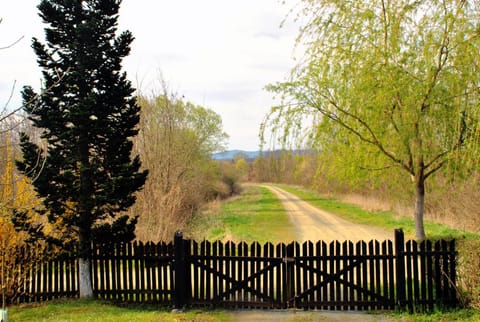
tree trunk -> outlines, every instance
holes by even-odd
[[[424,219],[425,197],[425,180],[422,173],[418,176],[421,178],[416,178],[415,183],[415,214],[414,212],[415,229],[416,241],[423,241],[426,237],[424,226]]]
[[[80,256],[79,261],[79,286],[80,298],[92,298],[93,296],[92,282],[91,273],[91,263],[90,259],[86,259]]]

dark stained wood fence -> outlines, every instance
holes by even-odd
[[[397,308],[412,311],[430,311],[437,305],[454,307],[457,303],[456,292],[456,254],[454,241],[423,242],[405,241],[402,230],[396,230],[394,241],[331,242],[272,244],[218,242],[184,240],[181,233],[177,233],[173,243],[127,243],[111,245],[97,245],[92,248],[92,268],[94,293],[98,298],[123,302],[153,303],[180,308],[186,306],[205,307],[254,308],[293,308],[335,310],[391,310]],[[43,301],[61,297],[78,297],[78,262],[73,258],[64,258],[36,264],[30,267],[23,286],[25,293],[17,302]]]
[[[17,249],[18,256],[11,256],[10,260],[5,263],[6,266],[4,279],[6,295],[5,303],[24,303],[45,301],[67,297],[76,297],[78,293],[78,270],[76,258],[63,254],[61,256],[49,257],[45,261],[38,260],[38,254],[43,252],[42,247],[30,246]],[[2,261],[7,260],[2,255]]]
[[[99,298],[110,300],[125,302],[158,303],[169,305],[173,304],[173,272],[171,263],[174,259],[173,252],[173,244],[161,242],[156,244],[151,242],[144,244],[139,242],[127,243],[96,245],[92,249],[92,279],[94,294]]]

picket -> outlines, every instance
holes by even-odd
[[[154,303],[162,305],[179,307],[190,306],[217,306],[235,308],[290,308],[340,310],[391,310],[397,308],[413,311],[432,311],[436,305],[455,306],[457,302],[455,285],[456,279],[456,260],[455,241],[427,241],[420,243],[413,241],[404,242],[402,231],[396,231],[395,241],[335,241],[327,244],[323,241],[285,244],[272,244],[219,242],[185,240],[180,232],[174,242],[146,243],[141,242],[92,245],[92,281],[95,297],[122,302]],[[24,275],[25,281],[21,286],[24,294],[16,298],[16,302],[34,302],[50,300],[62,297],[78,297],[78,262],[73,255],[64,255],[27,266],[18,263],[17,271]],[[26,247],[20,251],[28,257],[29,252],[35,252],[34,247]]]

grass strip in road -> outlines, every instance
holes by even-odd
[[[358,206],[346,203],[333,198],[328,198],[322,197],[320,193],[302,188],[284,185],[277,186],[291,193],[308,202],[312,205],[337,215],[343,218],[353,222],[380,227],[389,230],[393,230],[397,228],[402,228],[407,239],[415,238],[413,215],[411,217],[405,216],[400,216],[390,211],[367,211]],[[425,220],[424,224],[426,233],[429,239],[444,239],[465,237],[472,238],[480,238],[480,236],[475,234],[454,229],[442,224],[437,223]]]
[[[267,188],[258,186],[246,185],[241,195],[221,203],[220,209],[207,211],[202,214],[197,215],[189,225],[186,235],[198,240],[206,239],[211,241],[218,240],[227,240],[251,242],[257,241],[261,244],[268,242],[285,242],[294,240],[294,230],[284,209],[281,203],[273,193]]]

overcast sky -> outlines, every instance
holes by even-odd
[[[130,30],[136,39],[133,43],[131,55],[124,60],[124,68],[135,86],[139,85],[144,92],[157,91],[161,89],[158,81],[161,74],[171,90],[189,101],[212,109],[222,117],[224,129],[230,136],[228,149],[257,150],[259,146],[258,131],[263,118],[274,102],[271,94],[263,89],[266,84],[284,80],[294,64],[294,43],[298,29],[290,18],[281,29],[280,24],[287,14],[294,0],[285,5],[276,0],[123,0],[119,22],[119,31]],[[16,81],[14,96],[9,106],[14,107],[21,103],[19,92],[22,86],[27,84],[39,88],[41,81],[41,75],[30,45],[33,36],[43,39],[43,25],[37,13],[38,0],[0,0],[0,48],[8,45],[23,35],[23,40],[8,49],[0,50],[0,107],[4,106],[13,85]]]

